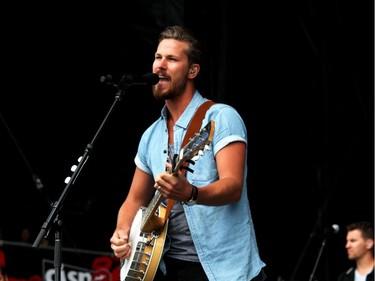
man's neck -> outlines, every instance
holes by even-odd
[[[374,258],[370,253],[368,254],[363,256],[361,259],[357,260],[356,265],[356,270],[362,275],[368,274],[370,272],[374,269]]]
[[[188,106],[193,98],[195,91],[189,90],[183,94],[178,97],[174,98],[175,99],[166,100],[166,104],[168,111],[168,118],[172,124],[175,124],[180,117]]]

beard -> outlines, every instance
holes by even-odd
[[[186,89],[187,79],[181,79],[173,83],[169,82],[169,88],[167,89],[163,89],[162,87],[158,87],[157,85],[152,88],[154,98],[157,100],[168,100],[173,99],[182,95]]]

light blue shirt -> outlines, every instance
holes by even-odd
[[[247,160],[246,163],[244,177],[244,184],[241,198],[238,202],[221,206],[207,206],[198,204],[191,206],[183,205],[185,214],[199,259],[210,281],[226,281],[231,280],[242,281],[248,281],[258,275],[265,263],[260,259],[247,192]],[[247,132],[243,120],[234,108],[225,104],[215,103],[207,112],[201,126],[203,127],[212,120],[214,121],[214,134],[209,150],[204,150],[204,155],[199,157],[195,164],[189,166],[194,172],[187,172],[186,176],[189,182],[199,188],[218,180],[218,173],[215,160],[216,153],[231,142],[239,141],[247,143]],[[145,172],[151,174],[154,178],[165,170],[165,164],[167,160],[168,149],[167,111],[165,105],[161,112],[161,117],[152,124],[142,135],[135,160],[136,165]],[[190,121],[198,107],[206,100],[197,90],[192,100],[174,126],[174,143],[175,153],[179,152]]]

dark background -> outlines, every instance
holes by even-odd
[[[106,4],[73,5],[3,4],[0,13],[0,68],[1,204],[0,227],[4,241],[20,241],[21,228],[28,227],[31,232],[30,244],[35,239],[51,211],[50,203],[59,199],[65,188],[64,179],[71,174],[70,168],[85,151],[87,144],[94,142],[94,148],[77,181],[68,191],[59,214],[64,224],[62,241],[65,247],[110,252],[109,239],[115,226],[117,211],[127,194],[134,168],[133,161],[141,133],[158,117],[162,104],[154,101],[149,87],[129,88],[96,138],[96,133],[115,100],[116,89],[99,82],[102,75],[111,74],[116,82],[125,73],[150,73],[159,32],[168,24],[181,24],[193,29],[205,45],[206,61],[198,86],[202,94],[217,101],[233,105],[243,117],[248,127],[249,143],[249,193],[260,253],[267,266],[266,270],[270,280],[308,280],[322,244],[324,229],[336,223],[342,228],[339,233],[328,238],[316,272],[317,280],[335,280],[338,273],[349,267],[345,249],[345,225],[356,220],[374,220],[373,104],[374,84],[374,12],[373,1],[272,1],[251,3],[227,1],[128,1],[120,5]],[[38,187],[33,177],[38,177],[42,184]],[[21,261],[14,257],[9,260],[15,264]],[[53,244],[53,230],[49,237]]]

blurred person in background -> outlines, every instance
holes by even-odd
[[[355,262],[355,264],[347,270],[340,274],[337,281],[374,281],[374,233],[373,226],[370,222],[364,221],[351,223],[347,227],[346,243],[345,247],[347,250],[348,259]]]

